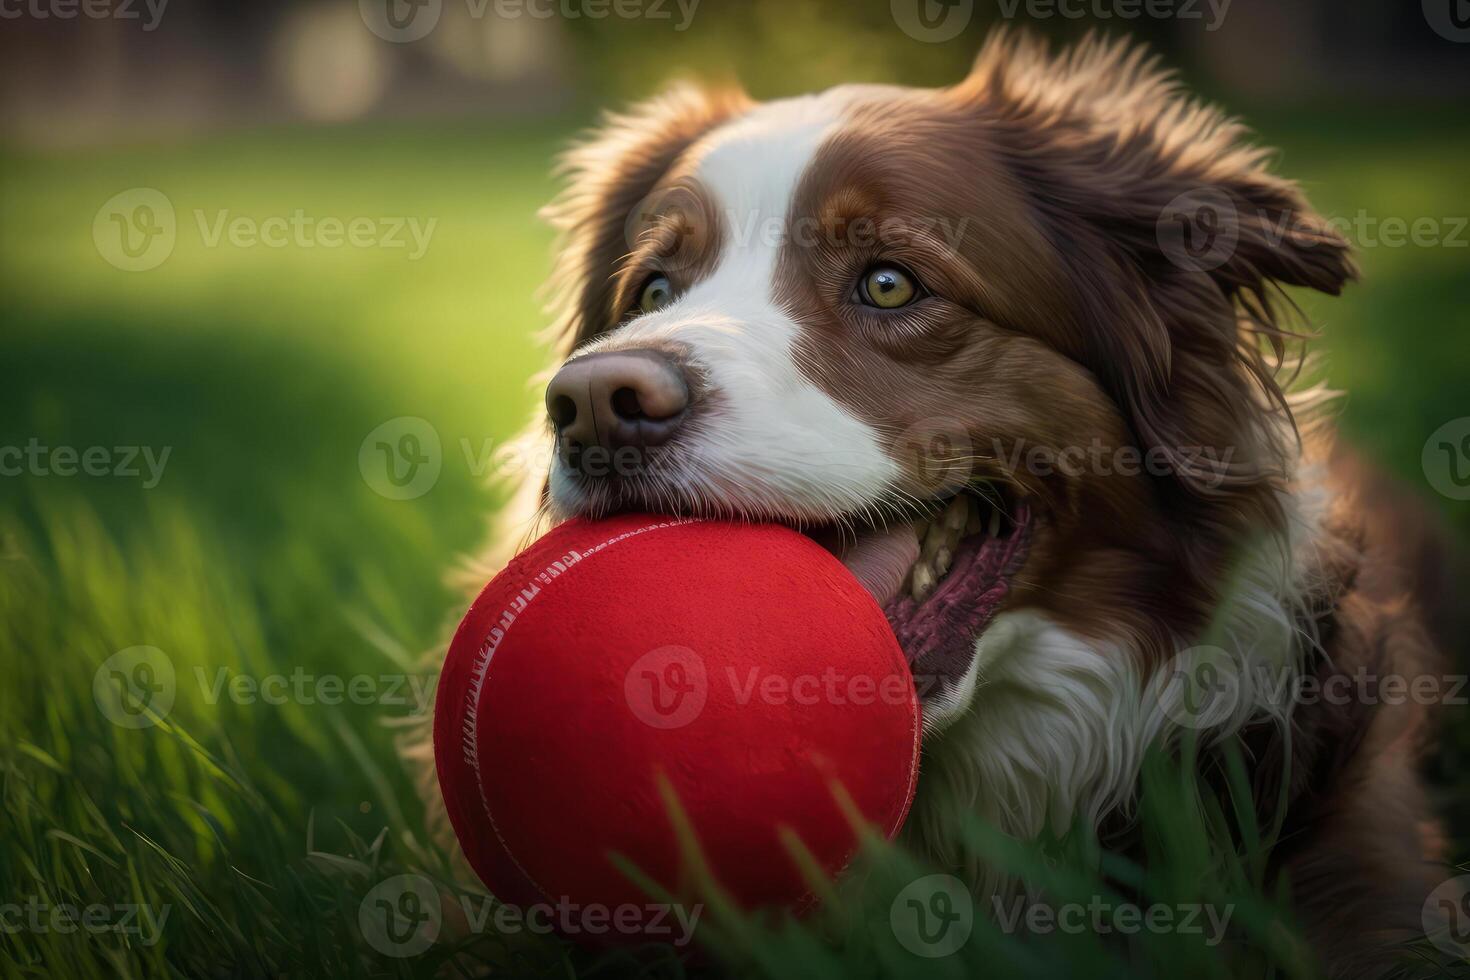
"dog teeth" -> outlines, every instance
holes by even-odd
[[[912,523],[912,528],[920,547],[920,562],[933,554],[929,542],[934,532],[935,526],[928,520],[919,520]]]
[[[922,560],[912,568],[910,590],[914,601],[922,601],[932,590],[937,581],[935,574],[931,567]]]
[[[953,558],[953,554],[950,548],[946,547],[941,547],[936,554],[934,558],[934,569],[937,576],[942,577],[948,572],[952,564]]]
[[[950,537],[950,532],[946,524],[942,522],[935,522],[929,526],[928,530],[922,542],[921,553],[922,557],[931,557],[937,553],[939,549],[945,546]]]
[[[943,520],[946,529],[951,532],[963,532],[969,520],[973,501],[968,495],[962,494],[952,499],[944,513]]]
[[[961,540],[967,536],[985,533],[998,538],[1003,526],[999,509],[989,502],[967,493],[958,495],[947,503],[942,511],[934,517],[914,522],[913,528],[920,545],[920,555],[909,571],[901,588],[916,601],[923,601],[951,569]]]

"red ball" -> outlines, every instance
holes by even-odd
[[[437,692],[434,741],[439,782],[454,829],[473,868],[495,896],[511,904],[643,905],[650,897],[609,859],[618,853],[673,894],[687,896],[690,880],[661,785],[673,790],[719,886],[744,906],[802,905],[810,888],[780,835],[792,831],[829,877],[849,863],[859,843],[850,803],[872,829],[891,838],[906,816],[916,783],[920,737],[919,707],[904,655],[875,601],[829,551],[787,527],[624,514],[601,522],[570,521],[541,538],[489,583],[471,607],[452,641]]]

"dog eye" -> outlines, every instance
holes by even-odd
[[[639,310],[643,313],[650,313],[662,307],[672,300],[673,296],[672,286],[668,278],[660,274],[654,274],[645,284],[640,292],[638,303]]]
[[[910,304],[919,294],[918,284],[906,271],[894,266],[876,266],[866,273],[860,283],[859,296],[865,304],[883,309],[894,309]]]

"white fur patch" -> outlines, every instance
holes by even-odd
[[[582,352],[666,342],[683,344],[708,374],[714,404],[706,417],[691,421],[681,491],[714,509],[758,516],[824,518],[868,510],[894,484],[899,472],[874,430],[801,375],[793,350],[801,327],[774,299],[774,281],[794,194],[820,147],[862,90],[840,89],[817,96],[772,103],[714,131],[692,149],[698,177],[725,218],[726,237],[714,273],[663,308],[633,320]],[[946,702],[926,704],[924,776],[905,832],[941,864],[965,872],[978,890],[995,890],[1000,881],[961,852],[965,822],[977,817],[1022,840],[1097,824],[1109,813],[1130,807],[1146,750],[1180,736],[1180,691],[1167,670],[1145,678],[1137,655],[1124,644],[1086,641],[1033,611],[999,615],[978,641],[971,668]],[[1207,740],[1223,739],[1258,717],[1288,723],[1291,706],[1260,681],[1290,679],[1315,640],[1299,631],[1317,524],[1318,499],[1307,489],[1287,502],[1294,519],[1287,538],[1260,543],[1240,570],[1212,634],[1177,644],[1181,651],[1201,642],[1219,646],[1239,699],[1203,728]],[[575,509],[576,488],[554,467],[550,484],[554,501],[564,510]]]
[[[685,345],[708,374],[713,404],[707,417],[696,421],[684,438],[683,492],[717,509],[736,509],[747,516],[798,517],[821,520],[869,507],[898,475],[898,467],[884,450],[875,431],[802,375],[793,356],[799,326],[774,298],[774,280],[793,198],[802,177],[855,91],[838,89],[824,94],[770,103],[717,130],[690,151],[698,161],[696,174],[724,217],[726,235],[714,273],[662,309],[640,317],[583,350],[625,349],[665,340]],[[573,502],[576,488],[553,472],[551,490],[558,502]]]
[[[1212,662],[1231,693],[1220,712],[1191,718],[1181,701],[1188,695],[1171,667],[1145,679],[1132,652],[1121,644],[1097,644],[1074,635],[1038,613],[1020,611],[999,615],[978,641],[975,660],[959,688],[967,699],[926,711],[924,774],[905,833],[938,862],[962,872],[979,894],[1003,894],[1012,884],[961,851],[964,823],[977,817],[1013,837],[1030,840],[1044,833],[1064,834],[1075,826],[1096,827],[1107,813],[1129,809],[1148,747],[1173,743],[1190,727],[1197,727],[1206,743],[1223,740],[1249,722],[1265,719],[1288,725],[1294,700],[1287,696],[1317,638],[1304,630],[1303,599],[1317,570],[1315,546],[1323,504],[1323,491],[1311,480],[1287,502],[1290,521],[1287,537],[1262,542],[1238,571],[1232,590],[1209,635],[1177,644],[1182,651],[1197,643],[1215,647],[1223,654]]]
[[[1002,880],[961,853],[965,822],[978,817],[1010,836],[1030,840],[1046,831],[1065,832],[1075,819],[1096,819],[1125,800],[1135,781],[1148,732],[1140,702],[1142,683],[1132,659],[1123,650],[1099,650],[1038,614],[1021,611],[999,615],[980,638],[967,682],[975,686],[971,702],[926,742],[923,775],[906,833],[943,866],[955,868],[983,892],[998,890]]]

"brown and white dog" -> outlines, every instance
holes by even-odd
[[[1276,854],[1310,938],[1336,974],[1374,973],[1393,945],[1421,933],[1420,906],[1445,873],[1417,771],[1430,726],[1424,707],[1361,696],[1307,702],[1290,694],[1301,681],[1430,673],[1438,661],[1415,598],[1430,536],[1376,491],[1308,423],[1321,393],[1290,393],[1283,283],[1335,294],[1355,275],[1347,244],[1217,109],[1192,101],[1137,48],[1092,40],[1055,57],[1034,41],[1004,35],[989,42],[968,78],[944,90],[859,85],[757,105],[738,92],[679,87],[608,121],[565,159],[569,187],[548,213],[565,235],[556,275],[563,359],[547,390],[548,417],[532,437],[557,447],[505,520],[498,550],[471,574],[477,585],[546,522],[622,508],[783,520],[832,546],[882,603],[921,683],[926,733],[920,793],[904,833],[913,844],[984,892],[1004,885],[960,846],[960,825],[977,814],[1019,839],[1091,825],[1103,834],[1126,824],[1145,750],[1193,731],[1246,745],[1265,817],[1286,781],[1285,841]],[[1229,695],[1202,709],[1188,673],[1204,663]]]

